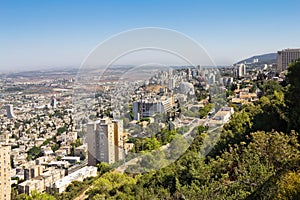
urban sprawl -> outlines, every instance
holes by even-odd
[[[149,79],[143,80],[139,78],[123,79],[117,76],[96,76],[92,69],[79,78],[75,71],[51,72],[29,72],[1,75],[0,84],[0,143],[0,199],[9,199],[12,193],[23,194],[29,194],[33,191],[51,193],[63,193],[73,181],[82,181],[87,178],[97,176],[98,163],[106,163],[114,166],[116,171],[122,173],[127,170],[151,170],[157,167],[139,157],[146,149],[151,150],[150,145],[156,145],[155,141],[161,141],[159,149],[166,151],[166,158],[175,152],[169,139],[170,134],[177,134],[187,141],[193,140],[195,128],[202,125],[213,132],[227,123],[234,112],[234,107],[256,101],[261,97],[261,91],[255,86],[258,81],[262,83],[267,80],[284,81],[287,67],[290,62],[300,58],[300,49],[287,49],[277,52],[277,63],[265,63],[256,58],[249,62],[245,62],[226,67],[208,67],[196,66],[170,67],[154,73]],[[122,74],[119,69],[111,69],[112,74]],[[79,85],[77,80],[89,80]]]

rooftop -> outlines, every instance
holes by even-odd
[[[59,188],[71,183],[73,181],[77,179],[84,174],[91,172],[95,170],[97,170],[97,168],[93,166],[86,166],[70,174],[55,182],[55,185],[58,189]]]

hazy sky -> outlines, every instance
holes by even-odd
[[[128,1],[122,0],[118,1],[78,0],[52,0],[48,1],[36,0],[0,0],[0,71],[9,71],[15,69],[21,70],[26,69],[65,66],[79,66],[83,60],[96,45],[113,35],[129,29],[143,27],[160,27],[177,30],[193,38],[206,49],[217,65],[231,64],[239,60],[253,55],[272,52],[285,48],[300,47],[300,28],[299,24],[300,14],[299,10],[300,4],[299,0],[276,1],[272,0],[251,0],[247,1],[237,0],[206,0],[184,1],[168,0]]]

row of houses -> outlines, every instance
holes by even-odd
[[[50,193],[54,191],[60,193],[64,191],[73,181],[82,181],[86,178],[91,177],[96,177],[97,175],[97,167],[90,166],[86,166],[82,168],[66,176],[65,177],[66,172],[64,169],[48,168],[48,170],[33,178],[25,181],[19,184],[18,185],[18,190],[19,194],[26,193],[24,194],[29,194],[33,191],[42,192],[46,191],[46,192]]]

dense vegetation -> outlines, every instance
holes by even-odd
[[[41,156],[42,155],[41,148],[39,147],[33,146],[35,147],[30,148],[27,153],[27,160],[33,160]]]

